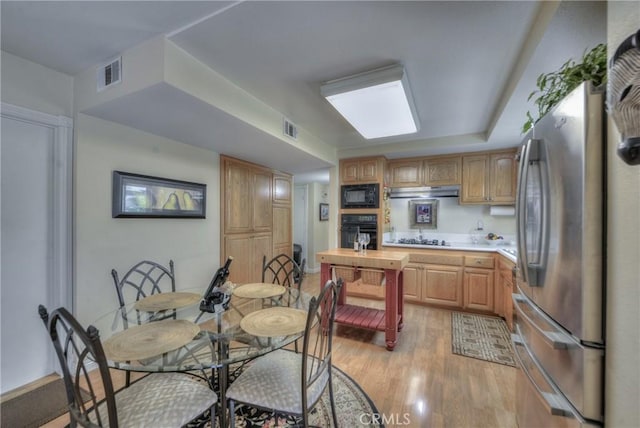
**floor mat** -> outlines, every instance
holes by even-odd
[[[466,313],[452,312],[452,353],[501,364],[517,367],[511,343],[511,337],[505,322],[500,318]]]

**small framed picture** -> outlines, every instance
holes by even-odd
[[[409,201],[410,226],[413,228],[420,228],[433,229],[437,228],[437,207],[438,199],[420,199],[418,200],[413,200]]]
[[[320,203],[319,206],[319,220],[322,221],[328,221],[329,219],[329,204],[325,203]]]

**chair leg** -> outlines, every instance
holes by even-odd
[[[129,387],[130,385],[130,381],[131,373],[130,371],[126,371],[125,376],[125,387]]]
[[[229,420],[230,428],[235,428],[235,404],[234,400],[229,399]]]
[[[329,376],[329,380],[328,378],[329,386],[330,405],[334,424],[334,428],[338,428],[337,414],[336,413],[334,397],[332,382],[332,377],[330,373]]]

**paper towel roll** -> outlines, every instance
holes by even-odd
[[[514,216],[515,214],[515,207],[513,206],[490,206],[490,215],[493,216]]]

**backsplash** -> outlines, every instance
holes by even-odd
[[[438,198],[437,229],[422,229],[423,238],[462,242],[471,242],[473,237],[481,239],[491,232],[502,236],[507,240],[515,239],[516,227],[516,220],[514,216],[490,216],[490,206],[482,205],[460,205],[457,198]],[[421,230],[410,227],[409,210],[409,199],[390,199],[390,222],[385,229],[385,239],[391,239],[391,232],[393,227],[395,239],[417,237]],[[477,230],[479,223],[483,230]]]

